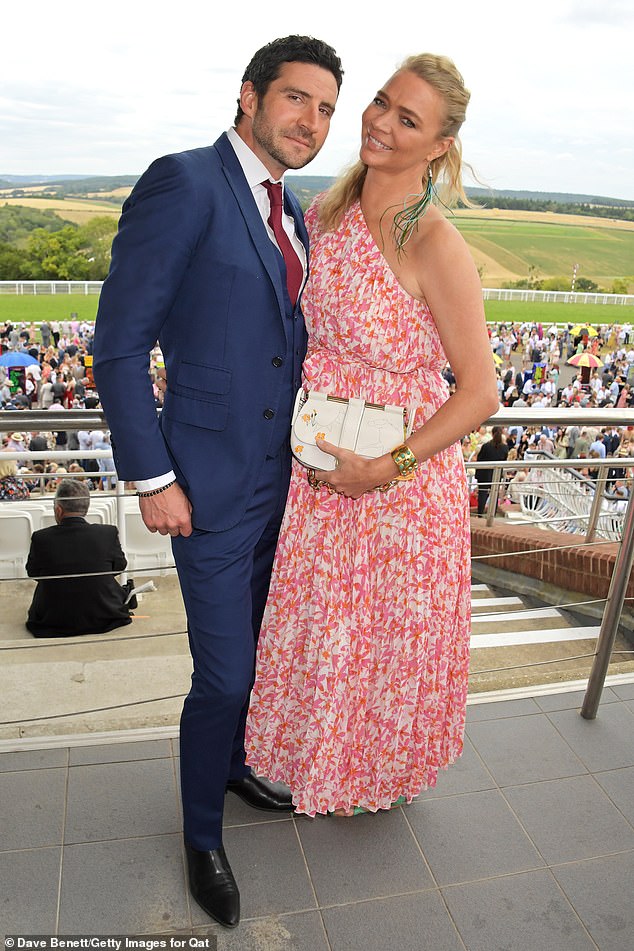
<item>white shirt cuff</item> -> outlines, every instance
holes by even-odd
[[[135,483],[136,491],[145,492],[160,488],[167,485],[175,480],[175,473],[171,470],[169,473],[146,480],[136,481]]]

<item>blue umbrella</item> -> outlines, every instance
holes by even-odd
[[[38,364],[39,361],[27,353],[20,351],[15,352],[9,351],[0,356],[0,365],[8,367],[29,366]]]

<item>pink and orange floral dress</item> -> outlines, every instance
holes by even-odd
[[[402,795],[409,800],[435,783],[438,769],[447,767],[462,751],[467,688],[470,623],[470,542],[467,491],[463,459],[457,444],[419,466],[417,478],[354,500],[310,487],[305,468],[295,461],[257,656],[257,668],[247,727],[247,760],[258,774],[289,784],[297,812],[310,815],[359,806],[371,811],[387,808]],[[441,371],[446,360],[429,307],[404,292],[367,229],[359,204],[353,204],[336,232],[320,233],[314,206],[306,215],[311,241],[311,276],[302,301],[310,338],[304,369],[304,386],[345,397],[362,396],[375,403],[420,404],[415,428],[419,428],[448,397]]]

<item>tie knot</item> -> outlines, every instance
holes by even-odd
[[[267,179],[262,182],[262,184],[266,189],[268,193],[271,207],[278,206],[282,207],[282,187],[281,183],[274,183]]]

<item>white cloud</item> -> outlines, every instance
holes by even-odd
[[[428,50],[445,53],[455,60],[473,94],[464,130],[465,158],[474,162],[481,177],[502,187],[590,192],[634,199],[634,177],[629,159],[634,142],[629,120],[634,73],[627,20],[630,5],[616,0],[602,4],[600,25],[595,0],[573,0],[563,7],[548,0],[533,0],[530,6],[511,8],[502,0],[456,0],[448,7],[431,9],[414,0],[379,6],[344,5],[340,0],[324,0],[284,11],[284,29],[318,36],[333,44],[343,59],[345,78],[329,141],[307,172],[333,175],[354,157],[358,146],[360,113],[378,87],[407,54]],[[83,0],[33,1],[28,8],[28,21],[15,4],[3,12],[3,54],[0,65],[0,173],[139,173],[158,154],[209,143],[232,122],[242,71],[254,51],[274,36],[261,3],[247,0],[218,14],[218,6],[185,0],[164,8],[137,0],[110,0],[107,5],[86,4]]]

